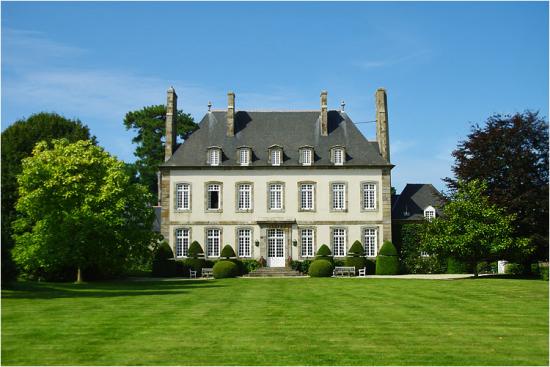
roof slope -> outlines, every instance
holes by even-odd
[[[444,198],[440,192],[431,184],[407,184],[392,206],[392,220],[422,220],[424,217],[424,209],[430,206],[435,207],[437,216],[440,216],[442,213],[441,209],[444,204]]]
[[[168,161],[161,165],[165,167],[205,167],[207,147],[220,146],[223,153],[221,167],[239,166],[236,160],[238,147],[245,146],[252,148],[253,153],[251,166],[268,166],[268,148],[273,145],[282,146],[284,155],[281,167],[290,166],[299,166],[299,147],[313,146],[315,154],[313,167],[331,166],[329,148],[339,144],[346,148],[346,166],[387,166],[391,164],[381,156],[377,142],[368,142],[344,111],[328,111],[328,136],[321,136],[319,123],[320,111],[270,112],[256,112],[238,111],[235,115],[235,135],[231,137],[226,136],[226,111],[213,111],[206,114],[199,124],[199,128],[180,146]]]

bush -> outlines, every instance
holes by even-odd
[[[179,277],[189,277],[190,275],[190,271],[189,273],[190,268],[185,262],[184,260],[179,260],[175,262],[175,275]]]
[[[246,274],[246,269],[244,264],[240,259],[236,259],[229,259],[229,261],[232,261],[237,267],[237,275],[240,276]]]
[[[260,264],[257,260],[253,259],[244,259],[246,260],[242,260],[242,261],[244,268],[244,274],[247,274],[259,268],[260,268]]]
[[[390,241],[385,241],[382,246],[376,259],[376,275],[395,275],[399,273],[399,261],[395,247]]]
[[[348,252],[348,257],[351,256],[356,257],[360,257],[365,255],[365,251],[360,241],[356,240],[352,245]]]
[[[313,261],[309,267],[308,272],[309,276],[314,277],[331,277],[333,274],[334,267],[332,263],[329,261],[324,259],[321,259]]]
[[[388,241],[384,241],[384,242],[378,254],[378,255],[389,256],[398,256],[397,250],[396,249],[392,242]]]
[[[206,260],[198,258],[188,258],[183,261],[183,264],[188,270],[187,274],[183,276],[189,276],[189,270],[192,270],[197,271],[197,276],[201,276],[201,270],[202,268],[211,267],[206,265]]]
[[[236,256],[234,249],[228,244],[223,247],[220,257],[227,259],[231,258],[235,258]]]
[[[298,271],[303,274],[308,274],[308,271],[310,266],[312,262],[312,260],[304,260],[300,261],[294,260],[292,261],[291,262],[291,268],[294,270]]]
[[[152,263],[152,277],[172,277],[176,276],[176,262],[172,259],[164,260],[160,260],[154,259]]]
[[[462,261],[449,257],[447,260],[447,274],[462,274],[471,273],[473,272],[470,265]]]
[[[345,266],[345,259],[329,259],[327,260],[331,261],[334,267],[339,266],[339,267],[344,266]]]
[[[505,268],[505,274],[516,275],[523,275],[525,270],[523,265],[522,264],[514,263],[508,263]]]
[[[400,261],[403,273],[422,274],[445,273],[445,262],[438,256],[433,255],[426,257],[419,256],[421,251],[422,251],[420,234],[422,229],[421,224],[405,224],[401,225],[398,225],[400,237]]]
[[[330,249],[327,245],[323,244],[318,250],[316,254],[315,259],[319,259],[327,260],[331,262],[333,261],[332,253]]]
[[[366,267],[367,259],[363,257],[347,257],[345,261],[345,266],[347,266],[351,267],[351,266],[355,267],[355,274],[357,275],[359,270],[364,268]]]
[[[153,258],[154,256],[154,260],[162,261],[174,258],[174,256],[171,248],[167,242],[163,240],[154,251]]]
[[[196,258],[204,256],[204,251],[200,244],[196,241],[193,241],[190,246],[188,250],[189,257]]]
[[[366,264],[365,262],[366,268],[366,274],[369,275],[374,275],[376,270],[376,264],[375,260],[371,259],[366,259]]]
[[[484,261],[477,264],[477,268],[478,274],[496,274],[498,270],[498,267],[496,262],[488,262]]]
[[[214,278],[218,279],[227,278],[235,278],[238,274],[238,270],[237,266],[233,261],[225,260],[220,260],[214,265],[213,270],[213,274]]]
[[[544,264],[540,264],[539,267],[540,277],[542,280],[549,281],[549,267],[548,263]]]

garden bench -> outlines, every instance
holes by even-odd
[[[213,277],[213,268],[202,268],[201,274],[202,272],[202,277],[207,277],[205,278],[212,277]]]
[[[196,278],[197,272],[196,270],[189,270],[190,274],[190,278]]]
[[[340,267],[338,266],[334,268],[333,275],[336,276],[343,276],[345,275],[350,276],[354,276],[355,274],[355,267]]]

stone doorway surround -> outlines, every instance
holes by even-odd
[[[260,234],[259,255],[267,261],[267,230],[273,228],[282,229],[284,234],[284,238],[285,264],[286,267],[291,266],[288,263],[288,258],[292,253],[292,228],[296,223],[296,219],[262,219],[257,221],[257,223],[260,227]]]

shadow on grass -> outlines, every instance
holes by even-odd
[[[481,279],[504,279],[525,280],[542,280],[541,278],[535,275],[523,275],[503,274],[480,274],[480,276],[476,278],[476,277],[463,278],[466,279],[472,280]]]
[[[121,281],[90,283],[77,284],[69,283],[29,282],[16,282],[2,290],[2,299],[43,299],[66,298],[95,298],[116,297],[139,296],[152,295],[150,296],[170,295],[187,293],[196,289],[224,287],[212,280],[186,280],[184,281],[172,281],[168,282],[158,281],[141,281],[137,282],[129,281]]]

